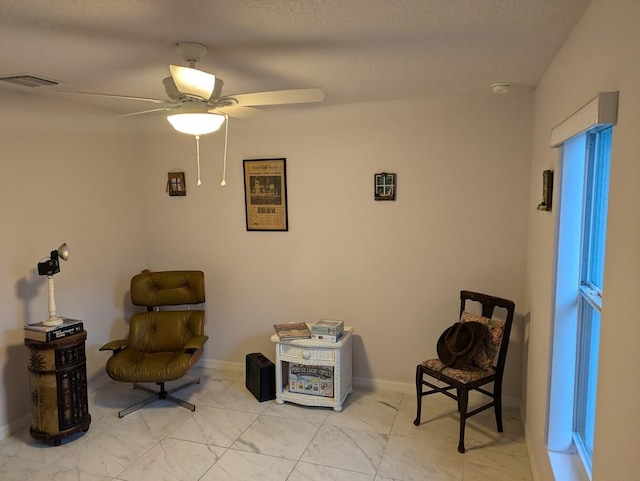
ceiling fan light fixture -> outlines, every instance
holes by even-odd
[[[225,119],[225,116],[212,113],[197,113],[181,113],[168,115],[167,119],[171,124],[175,130],[187,134],[196,136],[208,134],[217,131],[222,125]]]

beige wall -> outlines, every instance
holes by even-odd
[[[526,429],[533,455],[532,460],[540,480],[553,480],[545,443],[551,336],[553,329],[551,300],[554,266],[554,245],[559,206],[549,215],[532,214],[539,197],[542,170],[557,167],[557,151],[548,147],[550,130],[601,91],[620,91],[619,124],[614,128],[610,185],[610,195],[599,367],[593,477],[594,481],[637,479],[637,453],[636,434],[640,428],[640,418],[632,414],[636,400],[640,398],[640,386],[626,378],[637,363],[637,341],[640,325],[633,314],[631,302],[640,286],[640,250],[639,198],[637,186],[640,170],[638,161],[640,116],[640,32],[637,27],[640,16],[640,2],[625,0],[593,0],[591,5],[544,77],[535,95],[533,141],[532,192],[528,207],[530,212],[526,315],[530,317],[530,335],[528,339],[528,372],[526,388]]]
[[[3,230],[2,251],[13,253],[1,263],[2,289],[0,327],[5,348],[0,356],[0,427],[27,413],[26,362],[20,329],[25,322],[37,322],[47,314],[45,280],[34,273],[37,261],[64,240],[70,245],[71,257],[56,277],[56,300],[60,314],[84,318],[89,334],[89,376],[100,377],[108,354],[95,352],[102,343],[125,333],[124,319],[131,309],[126,297],[129,277],[141,269],[203,268],[207,279],[207,332],[211,337],[204,356],[210,360],[243,363],[245,353],[260,351],[274,357],[270,340],[273,322],[340,318],[355,326],[357,336],[354,348],[354,374],[363,384],[375,380],[410,386],[417,362],[434,354],[437,335],[457,317],[459,289],[475,289],[511,298],[520,306],[524,295],[532,95],[522,89],[509,96],[486,94],[415,101],[278,109],[251,121],[231,121],[226,188],[219,187],[223,146],[221,134],[204,137],[201,144],[203,186],[195,187],[195,146],[192,138],[173,132],[162,118],[111,119],[46,101],[3,103],[2,154],[0,200]],[[290,231],[286,233],[245,232],[242,158],[287,157]],[[520,315],[514,333],[505,395],[518,398],[521,379],[522,319]],[[373,173],[387,170],[398,174],[397,202],[373,202]],[[186,171],[188,196],[170,199],[165,192],[166,173],[177,167]],[[45,216],[58,203],[64,202],[62,213]],[[10,122],[6,113],[26,112]],[[57,188],[46,191],[50,179]]]
[[[259,351],[273,357],[273,346],[269,340],[276,322],[337,318],[355,326],[354,377],[411,384],[417,362],[435,354],[435,341],[442,330],[456,319],[460,289],[475,289],[523,301],[530,141],[531,95],[524,90],[511,96],[479,95],[428,100],[322,107],[277,112],[252,121],[230,123],[227,187],[219,187],[222,143],[209,139],[202,145],[204,186],[194,187],[195,169],[192,139],[180,136],[145,143],[148,166],[149,236],[148,254],[153,269],[190,265],[206,270],[208,294],[207,358],[243,363],[245,353]],[[246,232],[245,225],[242,158],[287,157],[290,229],[288,233]],[[374,172],[397,172],[398,194],[396,202],[374,202],[372,189]],[[168,198],[164,192],[163,181],[179,159],[186,172],[189,189],[187,198]],[[521,343],[520,328],[515,328],[507,396],[520,397]]]
[[[95,378],[104,362],[104,355],[96,350],[102,343],[124,327],[124,313],[128,308],[124,296],[131,273],[145,265],[143,214],[134,201],[141,170],[134,137],[127,131],[116,129],[109,118],[46,100],[31,102],[27,97],[3,95],[0,105],[0,224],[1,228],[0,299],[0,430],[8,430],[7,426],[29,412],[30,401],[27,383],[27,354],[23,342],[23,324],[45,320],[48,310],[46,277],[38,276],[36,264],[65,241],[70,249],[70,260],[61,263],[61,272],[55,276],[55,299],[59,315],[84,319],[88,331],[87,354],[90,375]]]

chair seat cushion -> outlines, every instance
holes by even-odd
[[[439,359],[430,359],[421,363],[421,365],[432,371],[445,376],[464,384],[470,383],[495,374],[495,370],[491,367],[487,369],[483,369],[473,366],[463,369],[458,369],[446,367]]]
[[[183,350],[171,352],[158,352],[150,353],[128,348],[115,354],[107,360],[106,370],[109,376],[116,381],[127,382],[166,382],[179,379],[186,374],[189,370],[200,358],[203,350],[197,350],[193,352],[187,352]]]

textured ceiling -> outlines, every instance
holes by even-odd
[[[486,91],[495,82],[510,81],[518,87],[534,87],[586,8],[590,0],[188,0],[0,0],[0,76],[28,73],[65,82],[56,89],[166,98],[161,79],[169,75],[168,64],[185,65],[174,50],[177,42],[198,42],[207,45],[210,51],[197,66],[225,80],[223,94],[320,86],[326,93],[326,104],[413,98]],[[0,82],[0,95],[39,90]],[[132,109],[130,101],[109,99],[110,110],[121,113]]]

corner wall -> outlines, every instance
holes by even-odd
[[[541,189],[542,170],[557,168],[557,150],[549,148],[549,131],[601,91],[620,91],[618,125],[614,128],[611,166],[610,193],[599,366],[593,476],[594,481],[637,479],[635,434],[640,430],[640,418],[631,415],[633,400],[640,398],[640,387],[637,382],[628,382],[629,368],[635,365],[640,326],[633,313],[633,300],[640,287],[640,222],[636,221],[640,198],[637,187],[640,165],[637,161],[640,143],[637,132],[640,127],[640,56],[637,47],[640,43],[640,31],[636,28],[640,17],[640,3],[626,0],[594,0],[545,75],[536,92],[534,106],[533,147],[527,273],[527,300],[525,312],[530,319],[529,325],[526,396],[526,428],[531,450],[531,460],[539,480],[554,480],[545,445],[552,324],[552,295],[555,269],[554,256],[558,212],[561,207],[556,203],[551,215],[534,213]]]
[[[88,335],[86,346],[89,380],[103,375],[106,355],[96,349],[106,341],[125,331],[124,318],[130,309],[126,294],[131,273],[145,265],[143,213],[136,204],[141,167],[136,151],[136,139],[131,130],[115,124],[110,116],[37,97],[5,95],[4,91],[0,108],[0,143],[2,150],[0,165],[0,252],[4,253],[0,267],[0,399],[0,436],[15,422],[27,415],[31,404],[27,372],[28,361],[23,335],[23,325],[46,320],[48,309],[47,279],[37,273],[36,264],[65,241],[69,245],[70,256],[68,262],[61,262],[61,272],[54,277],[57,315],[83,319]]]

